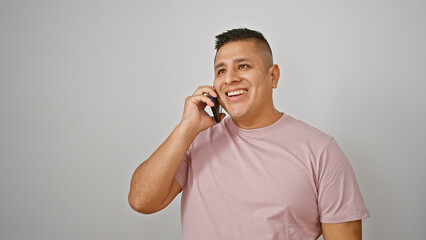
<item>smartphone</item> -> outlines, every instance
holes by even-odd
[[[219,123],[221,119],[221,116],[222,108],[217,99],[218,98],[212,98],[214,97],[210,96],[211,99],[214,104],[213,108],[212,106],[211,109],[214,116],[214,118],[217,124],[218,123]]]

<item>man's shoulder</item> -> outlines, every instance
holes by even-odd
[[[288,118],[286,122],[287,124],[287,133],[291,136],[296,140],[306,141],[312,143],[324,144],[328,143],[332,136],[306,122],[293,117],[288,115],[287,118]]]

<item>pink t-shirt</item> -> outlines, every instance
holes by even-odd
[[[182,231],[184,240],[241,239],[249,240],[270,239],[316,239],[321,233],[320,222],[333,223],[357,220],[369,217],[369,213],[365,205],[350,163],[334,139],[328,135],[309,125],[284,113],[281,118],[273,124],[263,128],[247,130],[237,127],[229,117],[220,123],[200,133],[189,148],[175,178],[183,188],[181,208]]]

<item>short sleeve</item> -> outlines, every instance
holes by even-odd
[[[191,146],[186,152],[178,170],[175,176],[175,180],[181,185],[182,189],[184,188],[187,178],[188,173],[188,169],[190,158],[190,152]]]
[[[349,161],[335,140],[331,138],[328,144],[320,156],[318,168],[319,173],[318,176],[318,210],[320,218],[320,222],[327,223],[335,223],[359,220],[370,216],[363,199],[354,173]]]

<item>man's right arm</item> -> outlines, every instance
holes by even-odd
[[[147,214],[156,212],[160,210],[162,203],[166,201],[174,181],[175,176],[186,151],[189,147],[196,135],[189,132],[183,125],[178,125],[160,147],[154,152],[150,158],[138,166],[132,177],[129,195],[129,205],[136,211]],[[176,185],[175,190],[176,195],[173,198],[182,190],[180,189],[176,194]]]
[[[213,102],[203,94],[208,94],[214,97],[218,96],[211,86],[204,86],[198,88],[192,96],[186,98],[184,112],[182,120],[175,128],[169,136],[153,154],[148,159],[138,166],[133,175],[131,181],[130,190],[128,198],[130,206],[136,211],[147,214],[156,212],[164,208],[179,194],[182,189],[174,178],[188,148],[198,134],[200,132],[215,124],[214,119],[207,114],[203,109],[208,105],[213,107]]]

